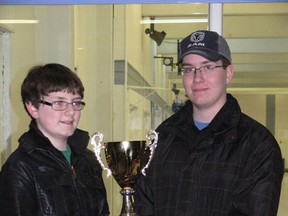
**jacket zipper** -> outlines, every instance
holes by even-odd
[[[71,172],[73,179],[74,184],[78,199],[79,199],[79,203],[81,211],[82,214],[80,215],[87,215],[84,213],[85,211],[83,207],[83,202],[81,198],[82,197],[78,189],[78,187],[76,181],[77,175],[73,165],[72,164],[72,158],[71,161]],[[76,160],[75,162],[75,159],[73,164],[75,164]]]
[[[76,172],[73,166],[74,165],[71,165],[71,169],[72,175],[74,179],[77,178]]]

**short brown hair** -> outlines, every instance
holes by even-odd
[[[60,64],[54,63],[50,64],[36,66],[30,69],[27,75],[22,84],[21,89],[21,95],[23,104],[30,102],[36,107],[38,108],[40,99],[41,100],[45,94],[45,96],[52,92],[59,92],[66,91],[73,94],[79,94],[84,99],[84,87],[79,77],[71,70],[67,67]]]

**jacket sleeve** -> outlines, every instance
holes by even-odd
[[[101,190],[101,199],[99,207],[100,209],[100,215],[102,216],[106,216],[110,215],[109,204],[108,206],[107,195],[105,185],[102,176],[102,169],[99,163],[96,159],[94,152],[90,151],[92,150],[87,150],[87,154],[85,154],[86,159],[91,163],[94,174],[95,175],[98,177],[98,181],[96,185],[98,185],[100,190]]]
[[[284,167],[280,149],[276,141],[272,135],[263,134],[259,134],[254,136],[252,142],[257,142],[259,145],[252,145],[256,148],[253,150],[251,149],[252,153],[246,163],[244,169],[243,179],[241,180],[238,189],[234,195],[233,207],[234,207],[230,215],[242,215],[265,216],[276,216],[278,208],[279,200],[281,189],[281,184],[284,172]],[[235,212],[239,212],[238,214],[234,214]]]
[[[159,164],[165,163],[166,159],[165,159],[170,149],[171,145],[170,145],[176,135],[170,134],[166,134],[162,131],[163,132],[159,132],[159,128],[158,127],[157,132],[159,133],[158,142],[152,161],[146,171],[146,176],[140,175],[133,187],[135,191],[134,196],[134,208],[137,214],[141,216],[151,216],[157,214],[155,208],[155,202],[154,191],[153,189],[155,183],[156,186],[155,180],[158,179],[157,173],[158,175]]]
[[[145,178],[142,174],[137,180],[136,184],[134,186],[135,193],[134,194],[134,208],[136,213],[141,216],[150,216],[154,215],[154,209],[153,198],[153,194],[146,181],[146,176]]]
[[[159,152],[159,143],[157,147],[156,146],[156,151],[153,158],[151,163],[147,169],[146,170],[146,176],[140,174],[133,188],[135,190],[134,195],[134,209],[138,216],[150,216],[155,215],[154,200],[153,193],[153,189],[151,188],[154,176],[154,167],[155,161],[160,158],[159,157],[157,153]],[[150,152],[147,153],[150,154]]]
[[[8,162],[2,168],[0,175],[0,209],[1,215],[10,216],[15,216],[19,215],[24,216],[28,216],[35,215],[35,207],[36,209],[35,203],[37,203],[34,197],[36,197],[34,193],[35,193],[34,187],[31,183],[31,178],[27,169],[19,163],[16,167]]]

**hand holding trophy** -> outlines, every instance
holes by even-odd
[[[134,194],[133,186],[139,175],[141,171],[143,175],[147,175],[145,171],[149,166],[152,160],[154,153],[158,140],[158,135],[154,130],[150,130],[146,136],[147,141],[143,140],[139,141],[130,141],[112,142],[108,142],[103,145],[103,134],[97,132],[91,136],[91,141],[96,157],[100,164],[103,170],[107,170],[107,178],[112,174],[114,178],[122,189],[120,192],[123,197],[123,201],[120,216],[134,216],[138,215],[134,212],[133,205],[133,192]],[[107,163],[109,168],[106,167],[101,159],[101,149],[104,149]],[[148,159],[147,156],[148,152],[149,154]],[[146,162],[146,165],[143,164]]]

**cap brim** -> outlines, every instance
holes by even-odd
[[[196,54],[201,56],[211,61],[217,61],[225,57],[217,53],[204,50],[194,49],[192,50],[190,50],[183,54],[177,63],[178,66],[182,61],[185,56],[189,54]]]

